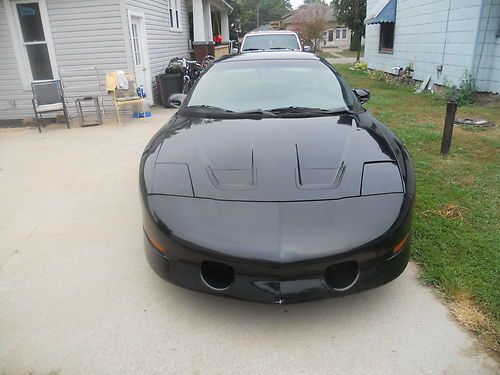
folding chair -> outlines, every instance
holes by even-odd
[[[68,112],[64,97],[62,86],[60,80],[50,80],[52,81],[35,82],[31,83],[33,95],[32,102],[35,115],[35,121],[40,133],[41,131],[41,127],[45,125],[45,121],[43,118],[43,114],[55,112],[63,111],[66,124],[68,128],[70,128]]]
[[[115,83],[116,78],[116,72],[108,72],[106,75],[106,81],[108,93],[112,95],[112,102],[115,108],[118,121],[121,127],[121,122],[119,114],[119,110],[121,106],[130,105],[136,105],[140,104],[142,107],[144,104],[144,99],[138,96],[136,91],[137,87],[132,75],[130,74],[126,74],[128,85],[129,86],[127,90],[123,90],[118,88]]]

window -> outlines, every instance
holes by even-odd
[[[171,29],[180,30],[182,25],[181,24],[180,4],[180,0],[168,0],[169,2],[169,7],[170,25]]]
[[[187,106],[206,105],[228,109],[234,111],[248,111],[256,108],[267,109],[296,106],[331,109],[354,105],[356,100],[352,93],[330,68],[320,61],[314,60],[255,60],[230,63],[215,64],[201,77],[191,93]],[[302,87],[308,87],[307,91],[303,91]]]
[[[54,77],[46,32],[46,27],[41,12],[39,2],[14,2],[13,4],[21,49],[21,56],[23,57],[29,81],[49,80],[54,79]]]
[[[329,31],[328,29],[328,41],[331,42],[333,41],[334,37],[334,32],[331,28]]]
[[[138,23],[134,22],[132,22],[131,27],[131,31],[132,47],[135,65],[138,66],[142,65],[142,60],[141,56],[140,45],[138,27]]]
[[[380,31],[379,48],[379,52],[386,53],[392,53],[393,51],[394,42],[395,22],[385,22],[380,24]]]
[[[335,38],[338,39],[346,39],[347,37],[347,28],[337,28],[336,30],[336,34]]]
[[[242,51],[269,50],[287,49],[294,50],[300,50],[300,44],[297,38],[296,34],[272,34],[250,35],[246,36],[244,39],[242,47],[241,46]]]

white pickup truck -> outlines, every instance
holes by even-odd
[[[284,51],[289,50],[298,51],[311,52],[311,48],[308,46],[303,47],[298,36],[295,32],[283,30],[275,30],[271,31],[264,31],[250,32],[245,35],[241,44],[239,51],[241,53],[261,51]]]

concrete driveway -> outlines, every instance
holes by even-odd
[[[386,374],[495,374],[498,370],[493,360],[481,353],[476,342],[450,319],[446,308],[416,278],[416,268],[412,264],[399,279],[384,287],[347,297],[289,306],[262,305],[199,294],[166,283],[151,271],[143,256],[141,220],[138,189],[138,161],[146,142],[173,112],[161,109],[150,120],[129,122],[122,127],[112,124],[99,127],[66,129],[58,126],[46,129],[42,134],[30,129],[2,129],[0,135],[0,374],[46,374],[52,371],[61,374]]]

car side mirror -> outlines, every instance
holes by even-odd
[[[304,46],[303,48],[304,52],[312,52],[312,50],[311,46]]]
[[[170,95],[168,99],[168,106],[171,108],[180,108],[180,107],[187,96],[187,95],[179,93],[175,93],[171,95]]]
[[[354,94],[355,94],[358,99],[358,101],[362,104],[366,103],[369,99],[370,99],[371,95],[369,91],[364,89],[353,89]]]

